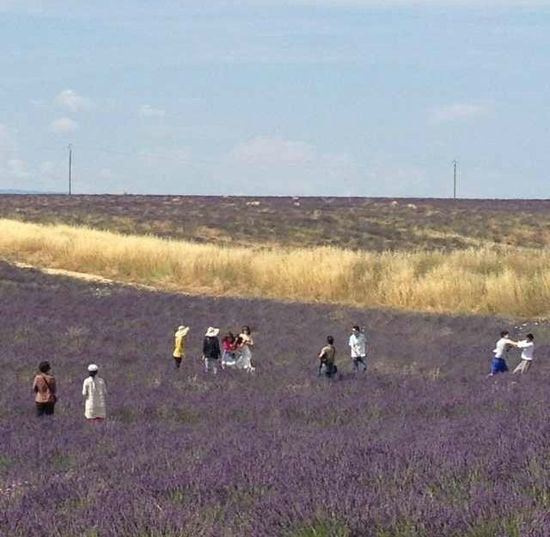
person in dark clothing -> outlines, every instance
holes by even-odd
[[[320,377],[324,373],[326,377],[331,378],[336,375],[337,369],[335,362],[336,350],[334,346],[334,338],[331,336],[327,336],[327,343],[321,350],[318,356],[319,360],[320,360],[318,373]]]
[[[218,339],[219,329],[217,328],[209,327],[205,335],[203,342],[203,355],[205,367],[206,374],[210,371],[217,375],[217,365],[221,355],[220,343]]]
[[[54,377],[50,373],[51,367],[48,361],[44,361],[39,364],[39,373],[35,376],[33,384],[33,390],[35,394],[35,403],[37,416],[41,417],[45,415],[53,415],[56,401],[57,401],[56,390],[56,382]]]

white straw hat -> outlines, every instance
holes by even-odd
[[[207,331],[206,332],[206,337],[214,337],[218,335],[219,333],[219,328],[209,327]]]
[[[96,364],[90,364],[87,369],[88,369],[89,372],[97,372],[99,368],[98,367]]]

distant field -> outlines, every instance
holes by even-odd
[[[298,247],[333,246],[343,248],[375,251],[392,250],[439,249],[452,250],[494,244],[538,248],[550,246],[550,201],[502,201],[341,198],[275,198],[148,196],[0,196],[0,217],[36,222],[82,225],[129,234],[150,234],[202,243],[244,246],[267,244]]]
[[[34,265],[94,274],[120,281],[152,285],[160,289],[174,290],[187,293],[354,305],[367,308],[380,307],[433,312],[494,314],[550,318],[550,249],[500,247],[496,246],[453,251],[377,252],[354,251],[331,247],[303,248],[250,248],[204,244],[133,235],[127,235],[70,226],[25,223],[13,220],[0,220],[0,253],[4,258]]]

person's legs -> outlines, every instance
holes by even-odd
[[[367,370],[366,356],[356,357],[357,363],[357,370],[359,369],[359,365],[360,363],[364,372]]]
[[[53,415],[54,413],[54,411],[55,403],[51,402],[46,404],[44,413],[47,415]]]
[[[530,360],[524,360],[525,363],[523,368],[522,373],[527,373],[530,368],[532,364],[532,361]]]
[[[42,417],[45,413],[45,411],[46,403],[37,403],[39,402],[35,403],[36,410],[36,414],[38,417]]]
[[[175,364],[175,368],[178,369],[180,368],[182,361],[182,357],[173,357]]]
[[[490,374],[491,376],[499,373],[503,373],[508,372],[508,368],[506,362],[504,358],[496,358],[496,357],[492,359],[491,368],[491,372]]]

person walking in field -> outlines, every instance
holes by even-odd
[[[185,356],[186,346],[186,339],[190,329],[186,326],[180,325],[174,335],[174,346],[173,357],[175,364],[176,369],[180,368],[182,360]]]
[[[318,374],[320,376],[324,374],[327,378],[331,378],[335,376],[337,372],[337,368],[335,364],[336,350],[334,344],[334,339],[332,336],[328,336],[326,340],[326,344],[321,350],[318,356],[319,361],[319,365]]]
[[[349,338],[349,344],[354,373],[358,373],[360,366],[364,372],[367,372],[367,343],[365,334],[357,324],[352,327],[352,332]]]
[[[205,371],[207,373],[212,371],[215,376],[217,373],[217,365],[221,355],[220,345],[218,340],[219,328],[209,327],[205,334],[203,342],[203,355]]]
[[[534,338],[533,334],[529,333],[524,340],[517,342],[517,347],[522,349],[521,360],[517,367],[513,371],[514,374],[519,373],[523,374],[527,372],[531,367],[534,355]]]
[[[93,422],[102,421],[106,418],[106,402],[107,388],[104,380],[98,376],[98,366],[95,364],[90,364],[87,368],[89,375],[84,381],[82,391],[85,403],[85,415],[86,419]]]
[[[243,369],[246,369],[253,372],[254,368],[252,362],[252,351],[254,348],[254,343],[253,339],[251,335],[251,330],[249,326],[246,325],[242,327],[241,334],[240,332],[239,336],[242,340],[241,347],[241,353],[245,358],[244,365]]]
[[[226,366],[231,366],[235,365],[236,359],[236,338],[232,332],[229,332],[223,337],[222,341],[223,353],[222,355],[221,366],[223,370]]]
[[[39,372],[35,377],[33,383],[33,390],[35,394],[35,403],[37,416],[41,417],[45,415],[53,415],[57,398],[57,390],[56,381],[53,375],[50,374],[51,368],[49,361],[44,361],[39,364],[38,368]]]
[[[506,354],[510,347],[515,346],[517,347],[517,343],[509,338],[509,331],[502,331],[500,335],[502,337],[497,341],[494,351],[493,349],[494,356],[491,363],[491,371],[488,376],[493,376],[500,373],[504,373],[509,371],[505,358]]]

